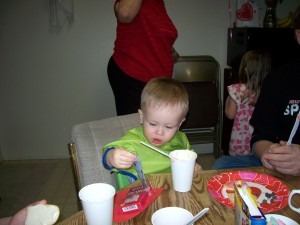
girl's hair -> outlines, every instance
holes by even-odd
[[[144,112],[147,107],[153,107],[157,108],[164,107],[167,105],[176,106],[180,106],[182,110],[182,119],[186,116],[189,106],[188,94],[183,84],[180,82],[171,78],[163,77],[155,78],[149,81],[144,88],[141,97],[141,108]]]
[[[268,51],[264,50],[250,50],[243,55],[239,69],[239,73],[240,83],[242,83],[246,85],[247,91],[248,89],[250,96],[254,98],[252,99],[251,100],[251,104],[255,105],[260,93],[261,87],[264,80],[266,76],[267,76],[271,69],[271,62],[272,60],[271,55]]]

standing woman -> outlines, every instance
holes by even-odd
[[[137,112],[140,107],[140,101],[141,93],[146,83],[153,78],[165,76],[166,77],[171,77],[173,72],[174,59],[175,51],[173,46],[178,34],[176,28],[167,13],[163,0],[116,0],[114,9],[117,20],[116,38],[114,48],[114,52],[108,63],[107,71],[110,84],[114,93],[117,115],[123,115]]]

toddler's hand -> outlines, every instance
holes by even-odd
[[[197,163],[196,162],[194,169],[194,173],[202,171],[202,167]]]
[[[130,168],[137,159],[136,155],[130,152],[125,149],[120,147],[116,147],[116,148],[110,151],[107,155],[107,159],[106,159],[108,164],[113,166],[116,168],[121,169],[125,169]]]

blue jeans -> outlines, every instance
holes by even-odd
[[[248,156],[223,156],[217,159],[214,163],[212,169],[216,170],[223,169],[238,168],[249,167],[253,167],[262,166],[262,164],[259,158],[255,155],[252,155]]]

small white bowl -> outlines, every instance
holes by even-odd
[[[187,210],[183,208],[177,207],[166,207],[156,211],[152,216],[151,219],[152,224],[155,225],[182,225],[188,223],[193,218],[193,214]]]

